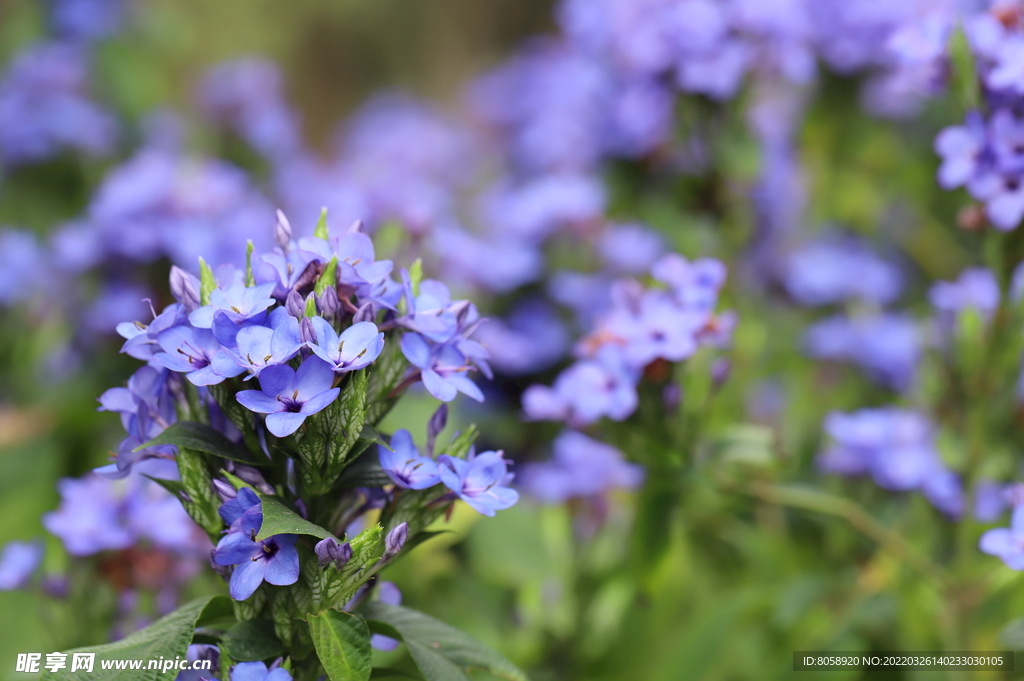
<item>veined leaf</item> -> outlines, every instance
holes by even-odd
[[[269,464],[266,460],[259,460],[246,448],[233,442],[212,427],[193,421],[179,421],[171,425],[155,438],[137,447],[135,451],[158,445],[172,445],[215,455],[224,458],[252,465]]]
[[[325,529],[304,519],[296,513],[290,510],[275,497],[271,495],[267,495],[256,491],[262,503],[263,521],[255,540],[260,541],[274,535],[283,534],[300,534],[314,536],[322,539],[334,536]]]
[[[327,610],[318,615],[313,615],[308,618],[309,627],[317,654],[332,681],[366,681],[370,678],[372,661],[369,630],[362,616],[358,614],[331,610]]]

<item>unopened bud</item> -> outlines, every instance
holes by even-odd
[[[261,473],[255,468],[247,465],[230,462],[231,468],[228,470],[240,479],[266,494],[274,494],[274,489],[265,480]]]
[[[348,233],[357,233],[363,230],[364,225],[362,220],[356,219],[349,228]]]
[[[224,503],[237,496],[237,491],[233,486],[226,482],[218,479],[212,479],[212,485],[215,491]]]
[[[428,424],[428,432],[427,451],[428,455],[432,455],[434,451],[434,447],[437,435],[445,428],[447,422],[448,412],[447,403],[442,403],[432,416]]]
[[[198,281],[196,277],[176,266],[172,266],[170,273],[170,286],[172,293],[178,302],[185,308],[186,312],[192,312],[200,306],[200,297],[198,289]]]
[[[338,555],[339,545],[334,538],[329,537],[322,540],[315,545],[314,550],[321,568],[323,568],[337,560]]]
[[[364,321],[374,322],[376,317],[376,311],[372,302],[366,302],[357,309],[353,316],[353,323],[356,323]]]
[[[337,295],[335,286],[329,286],[320,294],[314,294],[317,308],[322,317],[331,322],[336,320],[340,306],[340,302]]]
[[[351,560],[353,553],[350,543],[346,542],[339,546],[337,558],[335,560],[335,567],[340,570]]]
[[[282,211],[277,210],[277,220],[274,231],[274,239],[278,246],[283,250],[287,251],[289,247],[292,237],[292,229],[288,220]]]
[[[288,293],[286,298],[285,305],[286,310],[290,316],[294,317],[301,320],[305,317],[305,302],[300,294],[297,291],[293,290]]]
[[[300,335],[300,341],[303,343],[309,343],[316,344],[317,340],[311,317],[303,316],[300,321],[299,325]]]
[[[715,360],[710,369],[714,389],[720,388],[727,381],[731,371],[731,362],[726,358],[722,357]]]
[[[307,264],[295,282],[293,289],[304,295],[310,293],[321,273],[321,262],[318,260],[314,260]]]
[[[403,522],[388,533],[385,538],[385,549],[383,559],[385,561],[389,560],[400,552],[404,546],[408,537],[408,524]]]

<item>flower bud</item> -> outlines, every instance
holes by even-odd
[[[388,533],[385,538],[385,549],[383,558],[384,562],[389,560],[400,552],[404,546],[408,537],[408,524],[403,522]]]
[[[305,303],[301,295],[297,291],[293,290],[288,293],[286,298],[285,305],[287,312],[291,316],[301,320],[305,317]]]
[[[341,306],[337,294],[335,286],[329,286],[320,294],[316,295],[316,303],[319,314],[327,320],[331,322],[335,321]]]
[[[320,567],[324,568],[329,564],[337,560],[339,551],[339,546],[335,539],[329,537],[322,540],[315,545],[314,550],[318,559]]]
[[[300,321],[299,327],[300,333],[300,341],[303,343],[311,343],[315,344],[317,340],[316,334],[310,317],[303,316]]]
[[[376,311],[373,306],[372,302],[366,302],[358,308],[353,317],[353,323],[364,321],[374,322],[376,317]]]
[[[198,282],[194,276],[176,266],[172,266],[170,274],[170,287],[173,295],[184,308],[186,312],[192,312],[200,306],[200,298],[197,286]]]
[[[353,553],[351,546],[349,542],[345,542],[338,547],[338,554],[335,560],[335,567],[340,570],[351,560]]]
[[[229,466],[228,470],[240,479],[266,494],[274,494],[274,489],[265,480],[262,475],[256,468],[242,464],[229,461]]]
[[[364,225],[362,220],[356,219],[349,228],[348,233],[357,233],[362,232]]]
[[[282,211],[277,210],[277,220],[274,231],[274,239],[278,246],[283,250],[287,251],[289,247],[292,237],[292,229],[288,220]]]
[[[437,436],[445,427],[447,422],[448,412],[447,403],[442,403],[432,416],[428,424],[428,432],[427,451],[428,455],[433,455],[435,442]]]
[[[219,496],[223,502],[229,501],[237,496],[237,491],[233,486],[226,482],[218,479],[212,479],[212,485],[214,490]]]

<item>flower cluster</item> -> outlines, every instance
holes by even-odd
[[[715,314],[719,291],[725,280],[725,268],[720,262],[707,259],[690,262],[675,253],[661,258],[652,265],[650,274],[660,286],[645,288],[635,280],[622,279],[612,286],[610,308],[598,319],[592,331],[577,344],[576,352],[579,360],[559,375],[552,386],[533,385],[523,394],[523,409],[529,419],[564,421],[575,427],[585,426],[605,417],[623,421],[635,411],[638,399],[636,387],[645,368],[657,360],[677,362],[687,359],[703,345],[722,345],[729,338],[734,320],[730,314]]]
[[[471,449],[465,459],[444,455],[437,458],[421,455],[408,431],[400,429],[393,434],[389,445],[379,445],[380,466],[398,488],[421,490],[442,484],[453,494],[483,515],[494,516],[497,510],[508,509],[518,501],[518,493],[508,486],[514,476],[508,472],[508,462],[502,457],[502,452],[488,451],[477,454]]]
[[[984,204],[986,216],[993,226],[1004,231],[1016,228],[1024,217],[1024,189],[1022,181],[1024,162],[1020,140],[1024,138],[1024,126],[1018,114],[1023,93],[1018,78],[1024,71],[1024,33],[1021,29],[1021,8],[1011,3],[995,3],[989,11],[976,14],[963,21],[975,63],[976,75],[981,93],[982,109],[969,112],[962,125],[947,127],[935,139],[935,150],[943,159],[937,175],[939,183],[945,190],[964,186],[972,197]]]
[[[933,425],[921,413],[894,408],[865,409],[849,414],[831,413],[823,426],[833,442],[818,458],[819,468],[825,472],[850,476],[869,475],[882,488],[893,491],[920,490],[936,508],[951,518],[959,518],[963,511],[964,499],[960,478],[944,464],[935,446]]]

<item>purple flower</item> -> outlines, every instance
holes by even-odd
[[[589,359],[578,361],[560,374],[551,387],[539,385],[530,386],[522,396],[523,409],[528,418],[536,420],[552,420],[563,421],[575,426],[589,425],[604,416],[621,421],[633,413],[637,407],[638,397],[635,386],[639,378],[635,371],[626,366],[616,348],[606,345],[600,349],[595,359]]]
[[[331,365],[333,371],[340,373],[359,370],[368,366],[379,357],[384,345],[384,333],[379,332],[375,324],[367,321],[358,322],[347,328],[339,335],[330,323],[318,316],[311,319],[316,336],[316,342],[309,344],[310,349],[320,358]]]
[[[413,489],[426,489],[440,483],[437,464],[433,459],[419,454],[409,431],[403,429],[395,432],[390,440],[390,447],[378,444],[380,464],[382,468],[398,487]]]
[[[974,309],[985,318],[990,318],[998,306],[1001,295],[999,285],[993,273],[986,268],[968,268],[962,272],[955,282],[937,282],[929,292],[929,299],[940,315],[948,319],[966,308]]]
[[[412,365],[420,369],[424,385],[430,394],[441,401],[451,402],[460,392],[478,401],[484,401],[483,394],[473,381],[466,374],[475,368],[469,357],[452,344],[433,345],[423,336],[417,333],[407,332],[401,337],[401,348],[404,355]],[[480,349],[486,355],[486,350]]]
[[[626,274],[637,275],[646,271],[665,251],[664,241],[658,233],[640,224],[623,224],[609,227],[601,237],[597,246],[600,254],[609,269],[616,274]]]
[[[217,384],[228,378],[241,374],[244,370],[233,362],[219,363],[215,366],[211,365],[216,355],[222,351],[222,347],[211,331],[204,329],[196,329],[186,326],[175,326],[159,334],[157,341],[164,352],[155,354],[153,359],[170,370],[185,373],[189,381],[198,386],[205,386]]]
[[[277,437],[285,437],[295,432],[302,424],[306,417],[321,411],[337,398],[341,388],[332,388],[334,373],[329,364],[317,358],[311,357],[304,361],[297,371],[286,365],[275,365],[264,368],[259,377],[261,391],[249,390],[237,393],[236,398],[243,406],[257,413],[267,414],[266,421],[268,430]]]
[[[864,409],[851,414],[832,413],[826,418],[825,429],[835,442],[818,458],[818,465],[823,471],[844,475],[870,474],[879,486],[892,491],[921,490],[938,509],[953,517],[959,516],[963,507],[962,489],[959,478],[944,466],[935,446],[932,425],[920,413],[893,408],[879,409]]]
[[[282,365],[297,355],[303,344],[300,334],[299,323],[297,319],[287,314],[283,308],[277,308],[271,316],[272,328],[256,325],[240,328],[235,339],[237,350],[230,353],[237,364],[250,372],[251,376],[246,379],[260,376],[267,368]],[[214,369],[220,369],[219,363]]]
[[[210,304],[195,310],[189,316],[189,321],[198,328],[209,328],[213,326],[215,312],[222,311],[231,322],[239,325],[250,320],[259,323],[264,317],[265,311],[276,303],[271,296],[275,286],[271,283],[261,284],[247,288],[243,282],[235,282],[225,289],[221,288],[214,289],[210,296]]]
[[[561,503],[577,497],[589,497],[603,494],[613,489],[636,489],[644,480],[644,471],[640,466],[626,462],[621,451],[611,446],[588,437],[576,431],[566,430],[554,442],[553,458],[549,462],[528,464],[521,474],[519,484],[526,493],[545,503]]]
[[[854,299],[888,304],[897,298],[902,287],[902,277],[898,268],[874,254],[861,240],[834,235],[805,244],[786,258],[782,273],[784,286],[792,297],[799,303],[805,305],[824,305]]]
[[[213,553],[213,561],[220,566],[237,565],[229,581],[229,593],[234,600],[244,601],[252,595],[263,581],[280,586],[295,584],[299,575],[299,557],[295,546],[298,536],[291,534],[274,535],[258,542],[255,538],[263,521],[261,505],[257,503],[246,510],[232,522],[228,532],[219,542]]]
[[[998,528],[989,530],[982,535],[979,542],[980,550],[985,553],[999,557],[1010,568],[1016,570],[1024,570],[1024,506],[1018,506],[1013,510],[1010,528]]]
[[[438,458],[438,473],[442,482],[461,499],[480,513],[487,516],[494,516],[498,510],[503,510],[511,507],[518,501],[519,495],[515,490],[507,486],[513,476],[507,472],[508,462],[502,457],[502,452],[488,451],[475,456],[471,455],[466,460],[443,455]]]
[[[491,362],[499,372],[512,376],[530,374],[550,368],[565,355],[569,345],[569,338],[567,328],[551,305],[539,300],[526,300],[518,304],[506,320],[489,318],[483,321],[474,336],[489,352]]]
[[[267,665],[261,661],[253,661],[251,662],[241,662],[235,665],[231,670],[230,681],[292,681],[293,678],[285,668],[277,666],[272,669],[268,669]]]
[[[808,329],[805,337],[808,354],[813,357],[837,361],[850,361],[862,366],[873,379],[898,390],[910,388],[916,375],[921,353],[922,340],[916,324],[909,316],[895,313],[886,313],[852,318],[833,316],[818,322]]]
[[[5,546],[0,557],[0,591],[19,589],[27,585],[34,573],[41,563],[44,551],[44,547],[41,541],[28,542],[12,541]]]

